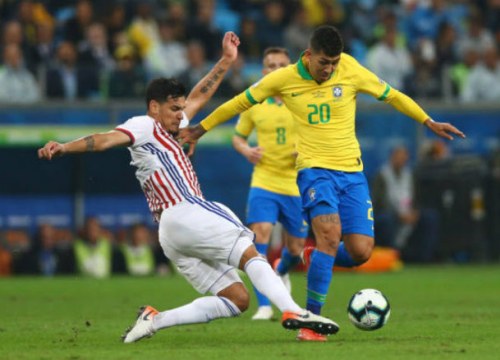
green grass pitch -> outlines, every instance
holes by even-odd
[[[287,359],[313,360],[326,359],[500,359],[500,266],[491,266],[450,266],[406,267],[401,272],[377,274],[336,273],[323,314],[336,320],[341,327],[339,334],[329,337],[328,343],[300,343],[295,340],[295,333],[283,330],[278,322],[254,322],[249,319],[256,307],[253,297],[251,308],[239,318],[214,321],[209,324],[191,325],[167,329],[159,332],[153,338],[127,345],[120,343],[120,336],[125,328],[134,321],[136,310],[140,305],[150,304],[161,310],[178,306],[188,302],[198,296],[181,276],[141,278],[118,277],[102,280],[79,278],[12,278],[0,279],[0,360],[43,359],[66,359],[70,360],[91,359]],[[355,291],[368,287],[377,288],[385,293],[391,302],[392,314],[385,328],[372,332],[364,332],[351,325],[346,315],[346,303]],[[302,305],[305,299],[305,274],[295,272],[292,276],[294,298]]]

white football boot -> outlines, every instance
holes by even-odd
[[[130,343],[135,342],[146,337],[150,337],[154,335],[155,331],[152,325],[154,316],[158,315],[158,311],[154,308],[150,306],[142,306],[139,310],[136,322],[133,326],[128,328],[125,333],[122,337],[123,343]]]

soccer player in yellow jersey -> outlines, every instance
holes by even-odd
[[[271,235],[274,224],[278,221],[283,225],[285,242],[276,271],[287,287],[291,288],[288,271],[300,262],[300,254],[303,249],[308,230],[308,227],[301,214],[301,201],[296,181],[297,171],[295,167],[296,153],[295,149],[296,135],[292,115],[278,96],[268,98],[261,103],[242,113],[236,126],[233,138],[233,147],[250,162],[255,165],[247,205],[247,223],[251,230],[256,234],[255,243],[257,249],[262,255],[266,256]],[[290,58],[286,48],[272,47],[264,50],[263,61],[263,71],[264,75],[290,64]],[[268,320],[272,318],[273,311],[269,300],[254,288],[258,302],[258,310],[251,319],[255,320]],[[257,146],[250,146],[247,139],[255,129],[257,136]]]
[[[326,300],[334,263],[344,266],[356,266],[366,261],[370,256],[374,245],[373,214],[368,186],[363,170],[360,148],[355,132],[356,97],[358,93],[365,93],[389,104],[402,113],[422,124],[438,135],[451,140],[453,134],[463,138],[464,134],[452,125],[433,121],[425,111],[410,98],[392,87],[360,64],[352,57],[343,52],[343,41],[337,29],[331,26],[321,26],[314,31],[309,44],[297,63],[270,73],[239,95],[219,107],[198,125],[184,130],[180,135],[183,142],[193,143],[203,134],[224,121],[271,96],[279,95],[293,115],[298,132],[297,149],[298,184],[301,195],[303,211],[307,220],[312,227],[316,241],[316,248],[310,256],[310,266],[308,271],[307,308],[315,313],[319,313]],[[298,339],[323,341],[326,339],[307,331],[300,331]]]

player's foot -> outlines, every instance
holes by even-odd
[[[315,247],[309,246],[305,246],[303,250],[300,255],[302,261],[306,268],[309,268],[311,255],[312,253],[315,249]]]
[[[292,287],[290,277],[288,273],[284,274],[280,274],[277,270],[281,260],[280,258],[279,258],[275,260],[273,264],[273,268],[284,284],[290,294]]]
[[[303,328],[301,329],[300,329],[296,338],[299,341],[321,342],[323,342],[327,341],[327,336],[325,335],[319,334],[309,329]]]
[[[319,334],[326,335],[334,334],[338,332],[339,328],[338,324],[331,320],[306,310],[302,310],[304,311],[300,313],[290,312],[284,312],[282,316],[282,326],[287,329],[292,330],[305,329],[309,329],[314,331]]]
[[[144,306],[139,309],[137,319],[135,324],[127,329],[125,333],[122,337],[123,343],[129,343],[134,342],[146,337],[151,337],[155,332],[152,325],[153,319],[159,312],[151,306]]]
[[[252,317],[252,320],[271,320],[273,316],[273,310],[271,306],[260,306],[257,311]]]

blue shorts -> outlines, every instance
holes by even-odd
[[[246,221],[248,225],[253,223],[266,222],[274,224],[279,221],[290,235],[301,238],[305,238],[308,233],[308,226],[302,217],[301,200],[299,196],[284,195],[276,193],[259,188],[251,187],[248,195],[247,212],[247,217]]]
[[[374,237],[372,204],[370,196],[368,184],[365,175],[361,172],[355,172],[351,173],[339,171],[317,168],[307,168],[299,171],[297,180],[302,199],[302,205],[304,218],[310,223],[313,218],[319,215],[332,214],[339,214],[342,228],[342,234],[361,234]]]

